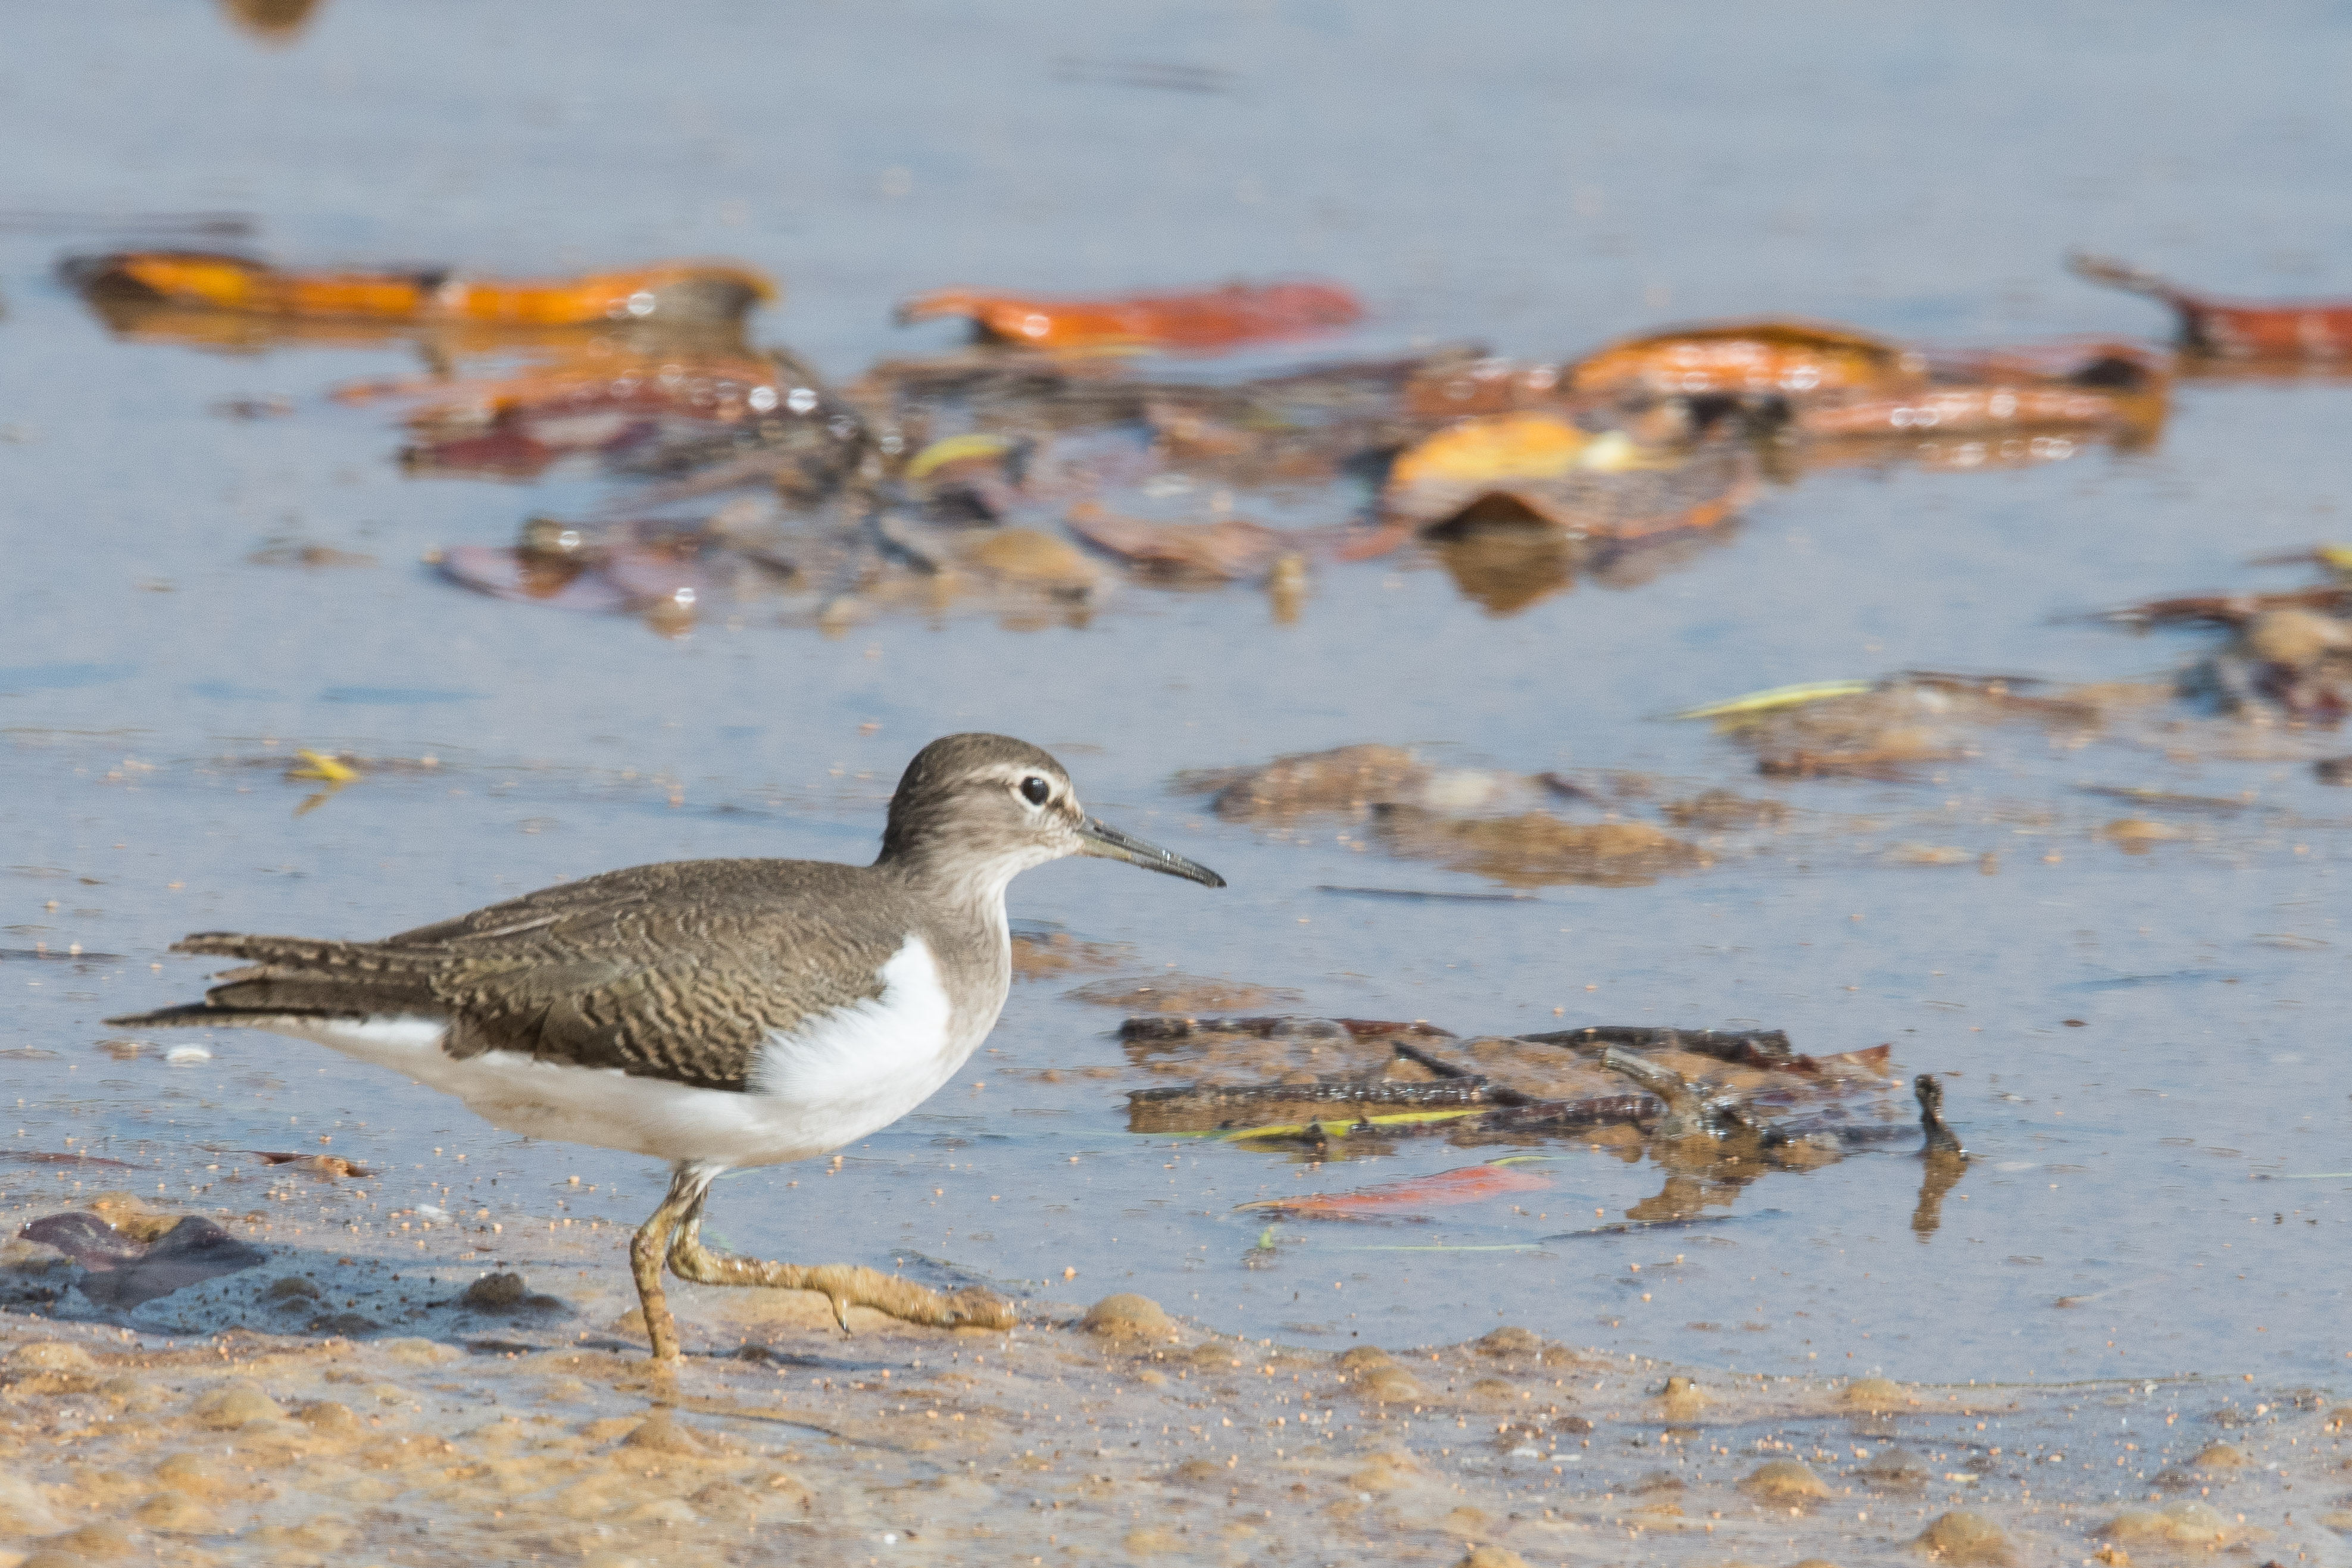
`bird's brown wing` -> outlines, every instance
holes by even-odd
[[[201,933],[179,944],[183,950],[247,958],[254,966],[222,976],[204,1009],[245,1015],[422,1013],[451,1020],[445,1049],[460,1058],[498,1049],[716,1089],[743,1089],[760,1044],[814,1016],[880,995],[879,970],[906,941],[907,929],[858,868],[809,862],[730,860],[650,865],[555,887],[373,943]]]

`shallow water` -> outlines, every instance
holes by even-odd
[[[1023,879],[1013,911],[1177,970],[1299,990],[1298,1012],[1425,1018],[1468,1035],[1607,1023],[1760,1021],[1818,1053],[1891,1042],[1904,1068],[1953,1073],[1948,1112],[1977,1157],[1928,1238],[1912,1232],[1918,1162],[1889,1152],[1757,1182],[1718,1226],[1541,1243],[1655,1193],[1664,1173],[1565,1145],[1542,1203],[1448,1211],[1428,1225],[1281,1226],[1272,1268],[1245,1261],[1265,1225],[1235,1203],[1475,1163],[1436,1141],[1307,1171],[1286,1156],[1129,1135],[1124,1103],[1117,1014],[1059,994],[1088,975],[1021,984],[988,1048],[935,1100],[845,1160],[727,1180],[712,1225],[744,1250],[945,1261],[1051,1302],[1135,1289],[1222,1330],[1310,1344],[1451,1342],[1496,1321],[1678,1363],[1994,1381],[2189,1373],[2341,1379],[2352,1121],[2334,1025],[2347,975],[2339,876],[2352,803],[2305,765],[2342,742],[2200,727],[2173,746],[1996,737],[1983,757],[1902,784],[1758,781],[1748,752],[1658,713],[1773,684],[1932,668],[2092,680],[2161,675],[2202,644],[2056,618],[2168,590],[2286,585],[2246,558],[2341,536],[2352,383],[2185,384],[2159,446],[1999,472],[1839,471],[1769,491],[1726,542],[1622,592],[1590,583],[1497,618],[1417,557],[1322,571],[1297,625],[1276,625],[1258,595],[1126,592],[1084,628],[878,620],[835,639],[751,615],[665,641],[636,624],[474,597],[413,563],[436,545],[507,542],[527,511],[584,511],[609,484],[404,479],[386,413],[324,403],[330,385],[415,370],[402,350],[286,349],[244,357],[116,341],[48,273],[58,254],[121,242],[75,216],[236,209],[284,262],[423,258],[519,271],[724,252],[777,271],[789,297],[756,325],[837,376],[953,335],[887,324],[894,299],[955,279],[1090,290],[1314,270],[1360,288],[1375,316],[1329,354],[1464,337],[1546,356],[1673,319],[1798,312],[1915,337],[2158,332],[2155,308],[2066,279],[2058,253],[2082,243],[2241,293],[2352,293],[2352,236],[2334,197],[2352,134],[2328,108],[2352,48],[2342,14],[2218,34],[2202,16],[2003,10],[1678,18],[1497,5],[1467,19],[1305,5],[1141,14],[1036,5],[984,22],[953,10],[589,7],[555,33],[530,13],[331,4],[289,47],[266,49],[205,10],[157,7],[131,29],[26,17],[0,71],[13,166],[0,199],[0,479],[9,498],[0,713],[5,1077],[25,1152],[94,1148],[173,1196],[242,1207],[226,1150],[331,1147],[377,1166],[376,1217],[465,1194],[509,1215],[642,1217],[661,1181],[647,1163],[497,1135],[453,1103],[275,1037],[212,1035],[205,1064],[109,1058],[100,1016],[192,996],[205,966],[162,950],[192,929],[379,934],[605,867],[693,855],[866,856],[898,768],[937,732],[994,728],[1055,749],[1104,816],[1223,871],[1225,893],[1066,863]],[[1646,889],[1552,888],[1527,903],[1364,902],[1323,884],[1486,890],[1483,879],[1216,820],[1170,775],[1367,739],[1469,766],[1640,769],[1674,795],[1717,784],[1815,812],[1804,832]],[[2082,783],[2239,795],[2263,807],[2130,857],[2095,831],[2127,811]],[[296,816],[313,789],[279,776],[298,745],[436,763],[373,774]],[[26,1213],[128,1173],[0,1166]],[[372,553],[375,567],[310,570],[246,562],[281,537]],[[246,423],[208,411],[225,399],[284,395],[294,414]],[[1954,868],[1889,863],[1908,841],[1968,849]],[[1202,67],[1176,91],[1136,61]],[[75,944],[119,960],[18,959]]]

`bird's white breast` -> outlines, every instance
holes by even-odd
[[[499,1050],[454,1058],[441,1047],[446,1023],[429,1017],[278,1020],[264,1025],[404,1072],[426,1085],[456,1095],[493,1124],[526,1135],[728,1166],[775,1163],[824,1153],[874,1132],[914,1109],[952,1077],[995,1021],[993,1012],[959,1030],[936,961],[920,936],[912,936],[879,970],[880,995],[805,1019],[793,1030],[774,1032],[758,1047],[745,1091],[709,1089]]]
[[[912,935],[879,972],[882,994],[813,1018],[788,1032],[772,1033],[761,1047],[747,1083],[751,1096],[775,1102],[830,1139],[823,1147],[832,1149],[896,1121],[937,1090],[961,1065],[987,1030],[984,1026],[967,1039],[956,1038],[951,1006],[933,955],[919,935]]]

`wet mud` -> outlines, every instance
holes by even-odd
[[[361,1339],[289,1332],[268,1310],[376,1275],[399,1259],[343,1240],[319,1253],[273,1236],[275,1287],[211,1314],[224,1327],[199,1342],[89,1322],[12,1323],[0,1340],[0,1397],[11,1409],[4,1526],[23,1568],[157,1556],[192,1565],[360,1560],[393,1564],[523,1561],[761,1563],[782,1552],[948,1563],[1014,1560],[1313,1563],[1355,1550],[1404,1562],[2036,1561],[2115,1551],[2247,1551],[2265,1560],[2333,1552],[2347,1411],[2313,1394],[2217,1379],[2002,1386],[1710,1374],[1570,1346],[1511,1326],[1456,1344],[1332,1352],[1220,1334],[1130,1294],[1078,1309],[1039,1303],[1013,1331],[920,1330],[866,1313],[845,1338],[814,1295],[745,1301],[706,1291],[680,1302],[691,1352],[676,1371],[655,1372],[624,1334],[550,1321],[554,1310],[442,1300],[428,1332]],[[625,1275],[602,1249],[539,1245],[528,1268],[567,1279],[564,1319],[606,1312],[625,1298]],[[417,1293],[452,1292],[469,1266],[400,1264]]]

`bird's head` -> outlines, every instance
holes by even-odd
[[[1072,854],[1116,859],[1218,888],[1225,881],[1209,868],[1117,829],[1085,813],[1066,771],[1045,751],[1009,737],[981,732],[945,736],[925,747],[910,763],[893,795],[879,863],[927,875],[1001,886],[1020,870]]]

